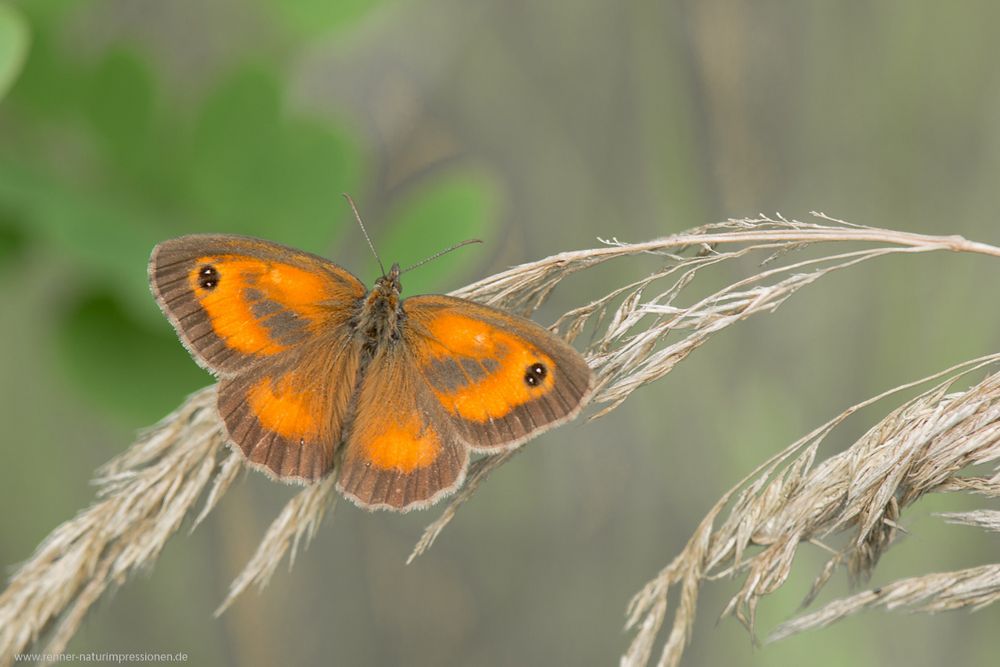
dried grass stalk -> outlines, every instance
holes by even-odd
[[[778,627],[768,638],[769,643],[806,630],[820,628],[863,610],[882,606],[888,610],[901,610],[929,613],[967,608],[975,611],[1000,600],[1000,563],[953,571],[903,579],[873,590],[865,591],[831,603],[814,613],[802,616]]]
[[[773,311],[793,293],[828,273],[886,254],[939,251],[972,252],[1000,257],[1000,248],[952,237],[925,236],[852,225],[817,213],[813,222],[761,217],[704,226],[683,234],[639,244],[608,242],[601,248],[563,253],[514,268],[454,292],[460,296],[527,314],[535,310],[560,282],[577,272],[616,259],[650,254],[658,259],[657,271],[564,314],[552,328],[572,340],[589,327],[593,338],[584,353],[596,375],[598,388],[592,401],[601,407],[591,418],[606,414],[640,387],[659,378],[718,331],[755,314]],[[194,396],[99,473],[97,502],[54,530],[29,560],[19,568],[0,597],[0,666],[52,629],[45,651],[56,654],[66,646],[88,609],[112,583],[122,583],[137,567],[151,565],[160,549],[205,492],[208,496],[193,525],[197,525],[217,504],[243,467],[240,457],[231,454],[220,463],[223,433],[214,406],[214,389],[205,389]],[[251,584],[263,586],[286,553],[315,532],[333,496],[333,476],[295,495],[270,528],[255,555],[234,582],[220,612]],[[642,628],[630,656],[639,658],[664,619],[668,582],[683,581],[678,615],[693,618],[699,575],[715,564],[681,560],[671,565],[633,607],[633,618]],[[687,305],[679,305],[680,296],[702,269],[756,254],[768,265],[756,274]],[[476,461],[467,484],[425,534],[413,555],[422,554],[489,472],[503,463],[509,454]],[[740,527],[732,545],[746,544],[749,536],[768,536],[786,554],[804,534],[781,534],[777,522],[767,531],[751,522],[735,521]],[[862,243],[866,248],[788,263],[789,252],[814,243]],[[667,647],[683,647],[690,625],[676,623]],[[712,521],[707,519],[697,537],[699,545],[712,543]],[[874,534],[885,529],[875,511],[863,521]],[[745,493],[739,503],[751,507],[755,501]],[[755,599],[761,588],[748,589],[746,599]],[[767,573],[772,581],[780,578],[781,571]],[[802,475],[809,467],[804,461],[797,468]]]
[[[958,524],[963,524],[995,532],[1000,532],[1000,511],[992,510],[979,510],[975,511],[956,513],[942,513],[938,514],[949,523]],[[996,486],[1000,487],[1000,483]]]

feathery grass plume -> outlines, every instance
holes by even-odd
[[[552,328],[572,341],[588,324],[594,329],[594,337],[584,354],[597,377],[592,403],[605,405],[589,418],[605,416],[638,388],[660,378],[715,333],[753,315],[773,311],[792,294],[829,273],[887,254],[937,251],[974,252],[1000,257],[1000,248],[966,240],[958,236],[937,237],[859,226],[813,212],[819,224],[762,216],[707,225],[678,235],[639,244],[607,242],[608,248],[562,253],[534,263],[518,266],[457,291],[456,295],[515,310],[530,312],[568,275],[612,259],[643,254],[662,255],[665,265],[652,274],[564,314]],[[765,269],[685,306],[674,303],[702,268],[761,253]],[[454,497],[440,517],[426,528],[407,562],[424,553],[488,474],[507,460],[507,453],[480,458],[461,492]],[[888,245],[779,264],[792,251],[820,242],[856,242]],[[675,343],[665,342],[668,333],[683,334]],[[700,249],[693,257],[679,254],[691,247]]]
[[[194,394],[177,410],[143,435],[126,451],[99,471],[97,502],[51,532],[28,561],[19,568],[0,597],[0,664],[6,665],[54,624],[44,652],[48,654],[62,653],[92,604],[113,584],[121,583],[139,567],[149,567],[212,479],[223,438],[215,407],[215,389],[211,386]]]
[[[933,612],[969,608],[975,611],[1000,600],[1000,562],[951,572],[938,573],[902,579],[874,590],[862,592],[830,603],[813,613],[804,615],[778,626],[766,641],[771,642],[811,629],[820,628],[863,610],[880,606],[890,610],[905,610],[923,612]],[[995,498],[1000,496],[1000,472],[990,478],[953,477],[938,488],[943,491],[967,491]],[[949,523],[968,525],[994,532],[1000,532],[1000,510],[977,510],[975,511],[937,514]]]
[[[621,663],[628,665],[646,665],[666,614],[669,588],[679,586],[682,596],[658,664],[677,665],[691,633],[699,585],[704,581],[744,574],[744,583],[722,613],[736,615],[753,634],[756,604],[786,581],[799,545],[808,542],[832,553],[829,561],[817,576],[804,604],[810,604],[839,566],[845,565],[854,580],[865,579],[895,537],[901,512],[929,492],[963,491],[1000,496],[1000,473],[988,479],[959,476],[975,466],[1000,460],[1000,353],[973,360],[914,383],[898,387],[852,407],[772,457],[733,487],[715,504],[680,554],[636,595],[630,603],[627,627],[637,632]],[[988,604],[1000,599],[1000,563],[964,571],[907,579],[831,604],[819,611],[781,626],[769,639],[774,640],[810,628],[823,626],[864,608],[880,605],[930,611]],[[890,413],[844,452],[817,463],[817,449],[833,429],[858,410],[893,393],[946,378]],[[951,519],[996,529],[997,511],[950,515]],[[964,392],[948,393],[952,385],[972,372],[992,367],[993,373]],[[850,539],[837,550],[822,540],[845,532]],[[728,517],[720,518],[728,505]]]
[[[937,251],[974,252],[1000,257],[1000,249],[956,237],[928,236],[857,226],[814,213],[817,223],[761,217],[704,226],[682,234],[640,244],[609,242],[604,247],[564,253],[512,268],[453,293],[527,315],[536,309],[563,278],[611,260],[639,255],[656,255],[662,262],[658,271],[564,314],[552,328],[571,340],[589,326],[594,338],[584,353],[598,380],[593,402],[604,407],[591,418],[608,413],[636,389],[659,378],[716,332],[745,318],[773,310],[794,292],[832,271],[887,254]],[[222,455],[224,432],[215,409],[215,391],[211,387],[199,392],[99,472],[96,503],[55,529],[15,573],[0,597],[0,666],[50,631],[45,651],[56,654],[66,646],[90,606],[114,583],[121,583],[140,566],[149,566],[204,493],[207,499],[192,525],[197,526],[219,501],[243,467],[239,454]],[[250,584],[264,585],[284,555],[313,534],[333,500],[334,475],[297,493],[274,521],[258,550],[232,585],[220,613]],[[767,269],[685,306],[676,305],[679,296],[703,268],[756,254],[766,255]],[[507,453],[474,461],[467,483],[425,533],[413,556],[423,552],[487,475],[512,455]],[[787,263],[788,251],[819,242],[854,242],[876,247]],[[666,610],[665,588],[642,623],[654,636]],[[698,578],[684,580],[680,611],[693,616]],[[683,561],[670,568],[698,573],[702,566]],[[701,530],[706,541],[711,532],[711,520]],[[665,340],[672,331],[681,335],[674,343]],[[798,465],[801,475],[810,466]],[[872,513],[873,527],[880,516]]]
[[[299,545],[303,539],[307,544],[314,536],[327,510],[333,511],[337,499],[334,491],[336,476],[331,474],[300,492],[290,500],[272,523],[251,560],[230,587],[227,596],[214,614],[218,617],[233,603],[238,596],[252,584],[256,584],[260,591],[265,587],[286,553],[291,550],[289,568],[293,564]]]

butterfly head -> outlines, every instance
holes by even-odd
[[[387,274],[385,274],[377,280],[372,293],[377,295],[381,298],[387,298],[393,301],[397,301],[402,289],[400,278],[401,271],[398,263],[394,263]]]

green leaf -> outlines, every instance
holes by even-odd
[[[389,232],[376,240],[376,247],[386,263],[397,262],[405,268],[464,240],[477,238],[488,244],[494,237],[499,217],[499,193],[496,181],[481,171],[457,169],[414,192],[392,206],[387,216]],[[407,274],[403,280],[408,295],[447,290],[460,286],[451,282],[457,274],[481,262],[484,252],[482,245],[459,249],[436,259]]]
[[[281,231],[281,242],[324,254],[336,229],[347,221],[342,192],[356,190],[360,181],[360,166],[362,161],[360,151],[345,133],[312,121],[288,121],[282,129],[282,139],[270,176],[270,186],[272,198],[260,212],[265,215],[268,229]]]
[[[280,96],[276,80],[266,73],[248,68],[238,72],[220,86],[205,103],[194,133],[194,152],[191,172],[192,184],[197,202],[210,218],[222,224],[223,228],[247,228],[247,224],[257,218],[260,207],[270,204],[269,174],[273,169],[272,161],[278,149]]]
[[[21,71],[27,57],[29,42],[29,35],[28,26],[16,8],[8,3],[0,3],[0,100],[4,97]]]
[[[57,342],[64,370],[89,399],[131,421],[151,422],[172,409],[184,395],[212,382],[212,378],[195,364],[165,321],[156,329],[148,328],[129,315],[118,299],[106,290],[95,290],[84,296],[61,317]]]
[[[237,73],[219,88],[203,109],[194,136],[194,161],[189,175],[195,203],[214,230],[234,231],[268,238],[316,252],[326,251],[344,207],[339,193],[356,188],[359,179],[361,158],[359,150],[346,134],[325,123],[285,117],[281,112],[282,98],[276,81],[268,74],[248,68]]]

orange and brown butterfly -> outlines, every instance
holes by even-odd
[[[160,243],[152,253],[148,269],[153,295],[196,361],[217,376],[217,407],[230,442],[253,465],[284,481],[313,482],[339,467],[337,487],[349,500],[366,509],[408,510],[427,507],[462,485],[472,453],[494,453],[518,447],[529,439],[576,416],[592,392],[592,373],[581,355],[560,338],[530,320],[467,300],[441,295],[423,295],[402,299],[399,265],[380,277],[370,291],[349,271],[321,257],[263,240],[229,235],[189,235]]]

